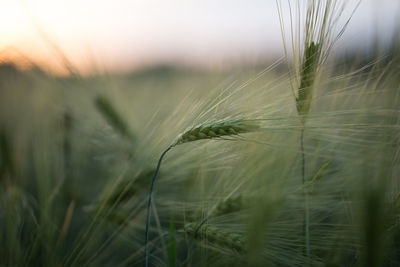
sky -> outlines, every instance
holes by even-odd
[[[277,58],[283,55],[281,32],[275,0],[125,0],[0,0],[0,61],[12,60],[22,64],[27,61],[32,61],[54,72],[62,72],[62,54],[82,72],[99,71],[120,71],[160,64],[183,64],[213,68],[246,62],[251,63],[259,63],[269,59]],[[400,13],[400,0],[362,0],[347,30],[338,44],[337,48],[368,48],[377,32],[381,39],[386,41],[399,21],[397,17]],[[355,1],[351,1],[348,12],[352,11]]]

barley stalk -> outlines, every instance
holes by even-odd
[[[357,5],[348,19],[336,36],[333,35],[334,29],[345,7],[345,2],[341,2],[336,0],[319,1],[315,0],[308,0],[304,28],[303,44],[300,44],[300,25],[297,25],[298,29],[294,37],[293,30],[296,26],[292,25],[292,46],[294,58],[294,72],[297,84],[291,88],[296,101],[296,106],[302,125],[300,138],[301,160],[301,172],[303,185],[307,183],[306,176],[306,163],[304,149],[304,143],[305,125],[310,108],[313,95],[312,93],[316,77],[321,66],[328,56],[332,46],[343,33],[358,6]],[[307,192],[305,194],[305,230],[304,228],[306,254],[308,261],[307,266],[310,266],[310,238],[309,223],[310,219],[309,200],[309,196]],[[286,57],[288,59],[285,37],[282,13],[282,4],[280,0],[277,0],[278,11],[280,18],[284,49]],[[297,2],[296,8],[300,7],[300,2]],[[289,73],[292,74],[292,72],[289,67]],[[297,96],[294,89],[297,89]]]
[[[243,133],[247,133],[256,131],[260,128],[257,122],[253,120],[235,119],[229,120],[222,120],[210,123],[206,123],[192,127],[188,129],[178,136],[177,140],[164,151],[161,155],[158,162],[155,173],[152,180],[150,191],[148,204],[147,209],[147,218],[145,234],[145,266],[148,267],[149,265],[149,251],[148,246],[149,234],[149,230],[151,215],[151,208],[155,182],[159,171],[162,160],[168,151],[177,145],[204,139],[216,139],[221,138],[221,139],[232,136],[236,136]]]

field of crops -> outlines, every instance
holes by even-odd
[[[21,71],[9,64],[0,67],[0,266],[152,266],[400,266],[400,124],[399,49],[394,45],[382,56],[328,57],[328,42],[310,33],[311,37],[294,50],[294,58],[289,55],[263,66],[248,66],[231,70],[209,71],[190,68],[159,67],[128,74],[95,75],[84,77],[74,73],[67,77],[57,77],[37,69]],[[158,174],[154,177],[159,158],[166,149]],[[322,32],[321,24],[316,23],[309,32]],[[153,178],[156,178],[152,194],[150,190]]]

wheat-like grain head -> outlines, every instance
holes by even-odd
[[[215,122],[211,123],[207,123],[192,127],[188,129],[178,136],[178,139],[174,142],[173,146],[185,143],[204,139],[208,139],[221,138],[231,136],[236,136],[243,133],[253,132],[260,128],[259,124],[256,121],[239,119],[233,120],[222,120]]]
[[[216,246],[220,246],[231,250],[235,252],[244,253],[245,251],[245,244],[242,236],[237,234],[232,233],[227,231],[223,231],[215,227],[207,225],[200,225],[196,223],[189,223],[184,226],[184,230],[186,234],[196,239],[204,238],[210,244]],[[204,233],[204,237],[202,234],[199,233]]]
[[[244,207],[243,198],[240,194],[236,196],[232,196],[228,198],[224,199],[218,203],[215,209],[212,213],[212,215],[217,216],[219,216],[239,211]]]
[[[305,48],[304,56],[303,61],[301,73],[301,80],[298,92],[298,95],[296,99],[296,106],[299,114],[303,115],[307,115],[310,109],[310,104],[312,97],[312,88],[317,74],[318,64],[319,60],[321,56],[320,44],[311,42],[311,44]]]

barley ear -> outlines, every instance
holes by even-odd
[[[239,211],[243,208],[243,197],[240,195],[236,196],[233,196],[223,200],[219,202],[212,213],[213,216],[220,216]]]
[[[321,51],[321,46],[317,43],[311,42],[311,44],[305,49],[301,73],[301,79],[299,88],[298,92],[298,96],[296,100],[296,104],[297,110],[300,115],[307,115],[309,111],[312,95],[312,91],[315,79],[317,72]]]
[[[174,142],[173,146],[189,142],[205,139],[212,139],[232,136],[236,136],[243,133],[253,132],[260,128],[256,121],[238,119],[236,120],[227,120],[219,121],[212,123],[199,125],[188,129],[177,137],[179,138]]]
[[[122,136],[127,138],[131,140],[135,140],[135,137],[130,130],[127,124],[117,111],[109,100],[109,99],[104,96],[98,96],[95,100],[95,105],[98,110],[104,118],[113,128],[116,131]]]
[[[232,252],[245,253],[245,244],[243,239],[241,235],[235,234],[225,231],[219,229],[208,225],[200,225],[196,223],[189,223],[184,226],[185,233],[195,239],[203,238],[210,244],[215,246],[219,246],[234,251]],[[204,236],[199,234],[203,232]]]

